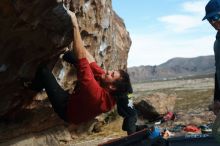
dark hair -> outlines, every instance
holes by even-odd
[[[133,91],[129,76],[129,75],[126,71],[122,70],[119,70],[119,71],[121,78],[115,81],[114,82],[113,84],[116,88],[116,90],[115,90],[111,93],[115,96],[122,96],[126,95],[130,93],[133,93]]]

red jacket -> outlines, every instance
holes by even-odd
[[[110,95],[108,91],[107,91],[99,85],[98,79],[104,72],[101,67],[98,66],[95,62],[89,63],[86,58],[81,58],[75,65],[75,66],[77,70],[77,74],[78,82],[73,93],[70,96],[67,107],[67,115],[68,121],[77,124],[88,121],[100,114],[104,112],[106,112],[112,109],[116,103],[114,97]]]

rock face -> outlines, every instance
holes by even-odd
[[[66,89],[71,89],[76,78],[74,69],[69,65],[63,62],[59,59],[59,55],[67,48],[71,49],[72,33],[70,19],[63,5],[68,9],[75,12],[77,16],[84,45],[95,58],[99,65],[106,69],[126,69],[128,53],[131,43],[129,34],[126,30],[124,22],[112,9],[111,0],[63,0],[35,0],[31,1],[25,0],[15,0],[11,1],[5,0],[1,0],[0,3],[0,65],[0,115],[8,120],[6,123],[1,123],[0,128],[5,130],[0,130],[0,143],[18,135],[27,134],[33,132],[38,132],[64,123],[57,118],[46,99],[45,94],[37,94],[26,90],[23,86],[23,80],[32,80],[37,66],[40,62],[45,61],[50,62],[49,66],[56,76],[60,84]],[[12,130],[13,134],[9,133],[3,134],[3,131],[8,131]],[[14,131],[9,126],[14,125]],[[45,121],[50,121],[44,126]]]
[[[153,121],[160,117],[160,116],[165,114],[169,111],[173,111],[174,109],[175,104],[176,100],[176,95],[174,94],[168,95],[164,93],[153,93],[155,94],[151,94],[145,97],[140,98],[139,100],[135,101],[134,105],[135,107],[139,112],[141,116],[143,116],[144,119],[151,120]]]

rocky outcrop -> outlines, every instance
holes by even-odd
[[[153,121],[159,118],[160,116],[165,114],[170,111],[173,112],[174,110],[176,100],[177,96],[177,95],[174,94],[168,95],[164,93],[161,93],[157,92],[159,93],[154,93],[149,95],[145,97],[140,97],[135,101],[134,105],[137,110],[142,117],[147,120]]]
[[[215,69],[214,62],[214,56],[212,55],[210,56],[203,56],[192,58],[175,58],[171,59],[164,63],[157,66],[146,66],[132,67],[128,69],[130,76],[132,82],[139,82],[155,80],[163,80],[180,78],[184,77],[195,76],[201,75],[214,74]]]
[[[72,33],[70,19],[63,5],[68,9],[75,12],[78,20],[83,41],[85,46],[88,50],[95,58],[99,65],[106,69],[126,69],[128,53],[131,43],[129,34],[126,30],[124,22],[112,9],[111,0],[93,0],[89,1],[75,0],[35,0],[31,1],[23,0],[1,0],[0,3],[0,66],[0,111],[1,119],[4,118],[4,122],[0,123],[0,138],[1,143],[18,136],[42,131],[56,126],[65,124],[54,114],[44,93],[37,94],[26,90],[23,86],[23,80],[32,80],[37,66],[41,61],[48,62],[51,69],[56,76],[60,84],[66,89],[70,90],[73,85],[76,78],[74,69],[70,65],[63,62],[59,59],[59,54],[63,52],[67,48],[71,49]],[[68,132],[72,129],[77,129],[77,125],[72,127],[65,126]],[[57,140],[58,145],[61,140]],[[42,145],[51,145],[46,143]]]

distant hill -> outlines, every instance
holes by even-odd
[[[157,66],[146,66],[132,67],[128,68],[128,72],[130,76],[131,80],[131,82],[139,82],[155,80],[163,80],[179,78],[191,76],[203,75],[212,74],[215,72],[214,59],[214,55],[209,55],[211,56],[203,56],[192,58],[181,58],[179,57],[171,59],[164,63]]]

